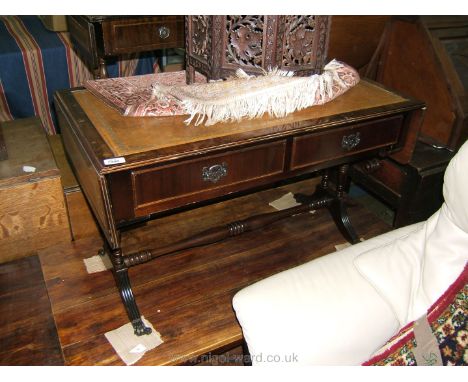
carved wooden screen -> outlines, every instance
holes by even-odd
[[[240,67],[248,73],[257,74],[266,69],[277,67],[286,70],[294,71],[298,75],[308,75],[319,72],[325,64],[330,22],[330,16],[313,16],[309,15],[291,16],[252,16],[229,15],[225,16],[186,16],[186,58],[188,79],[190,83],[195,69],[211,79],[217,79],[227,77]]]

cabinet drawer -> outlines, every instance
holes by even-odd
[[[292,151],[291,164],[291,169],[293,170],[317,164],[326,161],[341,158],[365,151],[394,144],[398,142],[403,119],[402,115],[382,120],[349,126],[317,134],[312,134],[301,136],[294,138]]]
[[[229,192],[240,191],[265,179],[283,172],[284,164],[286,141],[280,141],[244,149],[160,167],[154,167],[132,171],[132,182],[135,216],[140,216],[184,205],[190,203],[224,195]]]
[[[137,52],[138,51],[148,51],[157,49],[183,47],[184,45],[184,20],[183,16],[155,16],[151,17],[120,20],[111,20],[103,22],[103,29],[104,49],[106,55]]]

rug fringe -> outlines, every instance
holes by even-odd
[[[224,81],[224,85],[232,85],[231,90],[226,92],[227,96],[211,99],[205,96],[211,86],[223,86],[223,83],[217,82],[210,84],[197,85],[199,92],[184,91],[190,86],[175,87],[159,85],[153,85],[153,95],[159,98],[169,94],[179,99],[183,107],[190,116],[184,123],[189,124],[193,122],[197,126],[204,122],[208,126],[221,122],[237,122],[244,118],[252,119],[261,117],[266,113],[277,118],[281,118],[295,111],[304,109],[313,105],[319,105],[329,101],[345,91],[351,86],[341,79],[338,72],[345,65],[333,59],[329,64],[325,65],[323,74],[306,77],[293,77],[294,73],[275,68],[267,72],[262,76],[250,76],[241,69],[236,70],[235,79]],[[236,80],[239,92],[231,91],[236,85]],[[356,84],[360,80],[356,72]],[[242,85],[248,91],[242,92]],[[267,85],[261,86],[263,80]],[[218,92],[222,91],[218,88]]]

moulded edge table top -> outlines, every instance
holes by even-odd
[[[255,132],[253,131],[280,126],[286,129],[292,129],[298,122],[330,117],[336,115],[400,103],[408,100],[373,83],[362,80],[357,85],[332,101],[323,105],[313,106],[291,114],[283,118],[264,117],[250,120],[246,119],[236,123],[220,123],[210,126],[201,125],[197,126],[184,124],[184,120],[189,116],[153,117],[132,117],[124,116],[88,91],[84,89],[73,91],[73,95],[96,129],[115,156],[124,156],[206,140],[228,136],[233,134]]]

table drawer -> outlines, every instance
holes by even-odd
[[[391,118],[334,129],[326,132],[305,135],[294,138],[293,143],[291,161],[291,169],[293,170],[348,156],[365,151],[397,143],[399,138],[403,120],[403,116],[396,116]]]
[[[184,20],[183,16],[155,16],[151,17],[118,20],[110,20],[103,22],[103,34],[105,55],[109,55],[136,52],[139,51],[148,51],[157,49],[183,47],[184,45]]]
[[[225,195],[226,193],[242,190],[256,183],[283,172],[286,143],[285,140],[248,148],[188,161],[181,162],[171,165],[160,167],[153,167],[132,171],[132,182],[135,216],[141,216],[194,202]]]

